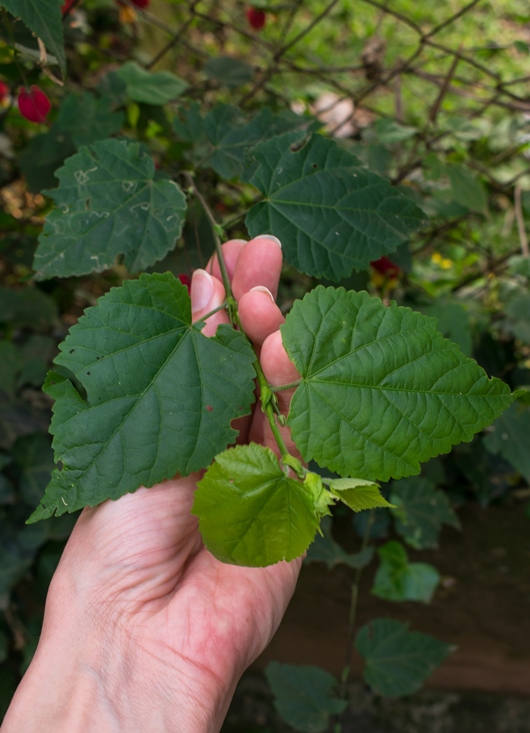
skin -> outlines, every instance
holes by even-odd
[[[298,579],[301,559],[265,568],[244,568],[221,564],[203,547],[196,518],[190,515],[198,474],[177,478],[83,511],[70,538],[49,589],[41,640],[34,658],[15,695],[0,733],[177,733],[212,733],[219,731],[241,674],[269,643],[284,614]],[[260,360],[269,383],[276,385],[291,383],[299,376],[285,354],[278,329],[284,319],[272,296],[276,295],[282,260],[279,244],[263,236],[246,243],[236,240],[222,245],[243,328],[261,351]],[[222,303],[225,295],[216,260],[206,267],[211,276],[195,272],[191,290],[195,321]],[[238,420],[239,442],[255,441],[275,449],[275,442],[258,403],[252,416]],[[219,323],[228,321],[223,310],[208,319],[204,332],[213,335]],[[287,412],[291,393],[280,392],[280,405]],[[298,456],[287,430],[283,432],[289,451]],[[203,292],[211,285],[210,298]]]

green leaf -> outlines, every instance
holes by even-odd
[[[22,366],[22,357],[20,352],[14,344],[9,341],[0,341],[0,395],[4,393],[9,396],[13,396],[15,392],[16,382],[16,377]]]
[[[418,601],[426,603],[430,603],[440,580],[440,575],[434,566],[424,563],[410,563],[405,548],[400,542],[392,541],[386,543],[377,550],[381,563],[377,571],[372,589],[372,594],[386,600],[393,601]]]
[[[453,651],[453,647],[429,635],[418,632],[410,632],[407,625],[394,620],[381,618],[370,622],[360,629],[357,635],[355,645],[358,652],[365,659],[364,679],[375,691],[384,696],[397,697],[411,694],[419,689],[425,680],[446,658]]]
[[[282,239],[286,261],[308,275],[338,280],[349,275],[353,269],[367,269],[370,261],[391,252],[423,224],[424,215],[413,203],[385,180],[361,167],[359,160],[332,140],[314,134],[308,143],[293,151],[292,145],[300,142],[300,132],[285,134],[259,144],[252,151],[260,166],[250,182],[264,194],[265,199],[251,208],[245,221],[252,237],[266,231]]]
[[[415,137],[418,132],[417,128],[409,126],[404,126],[393,120],[386,118],[377,121],[374,127],[377,138],[382,144],[395,144]]]
[[[204,67],[204,71],[209,79],[213,79],[217,81],[231,89],[236,89],[251,81],[254,75],[254,68],[244,61],[227,56],[209,58]]]
[[[118,256],[123,255],[125,264],[131,272],[141,270],[163,257],[174,245],[181,232],[186,210],[186,199],[178,185],[169,180],[155,180],[155,168],[153,160],[143,152],[139,144],[115,140],[107,140],[98,142],[67,159],[64,166],[56,174],[60,181],[60,187],[47,193],[54,199],[56,206],[48,216],[39,243],[34,262],[37,280],[58,276],[79,275],[102,270],[112,266]]]
[[[20,18],[27,27],[44,42],[47,50],[57,58],[63,76],[66,68],[66,60],[64,46],[64,39],[61,13],[60,9],[62,4],[61,0],[0,0],[0,6],[5,8],[16,18]]]
[[[353,510],[357,512],[368,509],[372,509],[380,507],[393,507],[381,494],[379,485],[374,482],[356,478],[344,478],[331,481],[330,486],[331,493]]]
[[[443,524],[447,524],[456,529],[460,529],[460,523],[457,516],[452,508],[446,493],[435,489],[431,482],[421,477],[415,477],[393,483],[390,498],[397,508],[392,511],[395,519],[396,530],[410,546],[417,549],[436,548],[440,531]]]
[[[117,75],[126,85],[126,95],[132,101],[154,105],[163,105],[177,98],[185,91],[188,86],[187,82],[172,73],[167,71],[149,72],[133,61],[129,61],[117,71]]]
[[[462,165],[447,166],[446,171],[449,177],[451,184],[452,199],[460,205],[465,207],[470,210],[478,213],[487,214],[488,211],[486,191],[482,185],[471,172],[468,168]]]
[[[321,733],[328,729],[330,715],[336,715],[342,713],[346,708],[348,704],[346,700],[340,700],[334,692],[338,685],[336,678],[326,671],[316,666],[284,664],[276,662],[271,662],[264,671],[270,687],[275,697],[274,704],[276,709],[285,722],[297,731],[304,733]]]
[[[253,443],[243,446],[236,446],[216,456],[215,461],[198,484],[192,513],[199,517],[199,528],[205,545],[213,555],[224,562],[255,567],[267,566],[283,560],[289,561],[303,554],[313,539],[319,524],[319,517],[312,495],[300,481],[287,478],[274,454],[270,449]]]
[[[371,562],[374,551],[374,547],[370,545],[366,549],[354,554],[348,553],[336,542],[333,539],[331,531],[332,529],[332,520],[328,517],[324,517],[321,521],[321,529],[323,536],[317,533],[313,542],[310,546],[305,559],[304,563],[308,564],[314,562],[325,562],[329,570],[340,564],[344,564],[352,568],[357,569],[364,568]]]
[[[528,443],[528,437],[530,433],[530,409],[515,403],[502,415],[492,425],[490,434],[484,440],[484,444],[488,451],[494,454],[501,454],[530,484],[530,453]]]
[[[116,499],[142,485],[149,487],[178,473],[185,475],[204,467],[238,435],[229,423],[235,418],[249,413],[254,389],[253,351],[244,336],[227,325],[220,326],[214,339],[201,334],[202,322],[192,326],[190,298],[187,289],[170,273],[141,276],[112,290],[87,311],[60,346],[61,352],[55,361],[73,380],[50,372],[44,390],[56,400],[51,427],[56,460],[64,465],[61,471],[55,470],[41,505],[31,517],[31,521],[76,510],[86,505],[94,506],[109,498]]]
[[[393,303],[386,308],[379,299],[366,294],[319,286],[294,305],[281,329],[283,342],[289,356],[303,378],[293,397],[288,420],[294,439],[306,462],[313,459],[321,466],[342,475],[382,481],[420,473],[420,462],[449,451],[452,445],[471,440],[473,434],[494,420],[513,400],[508,386],[497,379],[490,379],[474,361],[463,356],[456,345],[445,339],[436,329],[436,321]]]

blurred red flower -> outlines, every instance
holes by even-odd
[[[266,20],[266,13],[262,10],[261,10],[252,6],[247,9],[246,14],[247,20],[250,26],[255,30],[261,30],[265,26]]]
[[[40,123],[45,122],[51,107],[50,101],[44,92],[35,85],[32,85],[29,91],[24,88],[19,92],[18,101],[18,108],[23,117],[32,122]]]

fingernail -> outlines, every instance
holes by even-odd
[[[228,241],[238,243],[244,244],[244,245],[248,243],[248,240],[240,239],[232,239]]]
[[[269,234],[261,234],[254,238],[254,239],[261,238],[265,238],[270,240],[276,243],[280,248],[281,250],[282,246],[282,245],[279,239],[273,235]]]
[[[249,292],[259,291],[268,294],[271,299],[272,302],[275,303],[275,301],[274,297],[269,289],[264,286],[259,285],[250,289]]]
[[[212,278],[208,272],[203,269],[198,269],[193,272],[191,287],[191,293],[192,311],[193,313],[204,308],[208,303],[213,295],[214,285]]]

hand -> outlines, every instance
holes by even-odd
[[[213,733],[220,728],[240,675],[271,641],[293,593],[300,568],[300,560],[259,569],[236,567],[220,563],[203,547],[195,518],[190,515],[198,474],[174,479],[83,511],[68,543],[50,587],[40,645],[5,718],[1,733],[170,733]],[[278,329],[284,318],[270,295],[276,295],[282,260],[281,250],[274,238],[259,237],[246,244],[235,239],[222,247],[244,330],[260,349],[262,366],[269,383],[276,385],[294,382],[299,376],[284,352]],[[223,302],[225,295],[216,259],[205,270],[194,273],[191,289],[194,320],[198,320]],[[238,420],[239,442],[253,441],[276,447],[258,403],[252,416]],[[228,321],[225,310],[210,316],[203,332],[212,336],[219,323]],[[286,412],[291,394],[280,392],[280,405]],[[283,432],[289,451],[297,454],[287,431]]]

